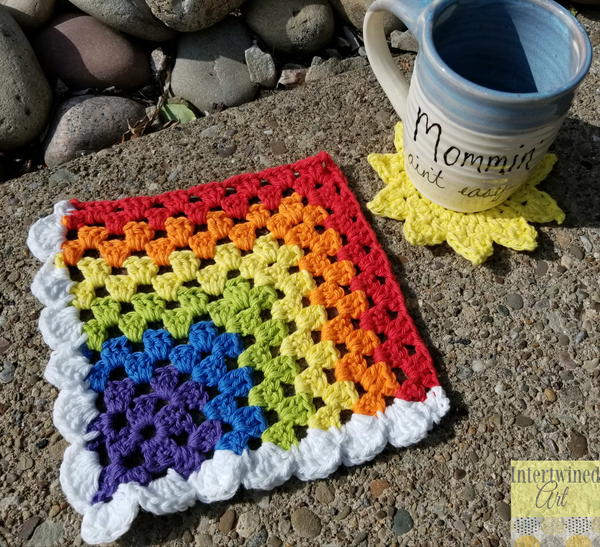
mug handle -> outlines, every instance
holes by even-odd
[[[371,4],[366,13],[363,25],[363,35],[366,52],[373,71],[383,89],[400,118],[404,118],[405,107],[409,89],[409,84],[402,72],[393,60],[387,44],[383,23],[383,12],[388,11],[404,22],[410,32],[420,41],[420,27],[419,16],[432,0],[377,0]]]

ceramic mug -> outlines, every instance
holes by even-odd
[[[553,142],[572,102],[575,91],[590,68],[592,51],[589,39],[583,28],[569,12],[551,0],[376,0],[368,9],[364,22],[364,37],[367,54],[375,75],[404,124],[404,151],[405,169],[417,189],[430,200],[446,208],[463,212],[481,211],[498,205],[510,196],[529,176]],[[383,13],[389,11],[403,21],[420,44],[410,87],[391,56],[383,30]]]

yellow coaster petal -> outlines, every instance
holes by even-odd
[[[455,251],[475,264],[482,264],[493,252],[493,242],[517,250],[534,250],[537,245],[537,231],[528,222],[541,223],[555,221],[560,224],[564,221],[565,215],[551,196],[535,187],[547,177],[557,160],[555,154],[547,154],[535,169],[525,184],[503,203],[491,209],[476,213],[461,213],[452,211],[435,204],[420,194],[413,185],[404,169],[402,138],[403,130],[402,123],[397,123],[394,141],[397,154],[369,154],[368,161],[386,185],[367,206],[376,215],[405,221],[403,232],[406,238],[412,245],[435,245],[446,241]]]

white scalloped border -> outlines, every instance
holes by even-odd
[[[66,230],[60,220],[74,208],[65,200],[55,205],[53,214],[38,220],[30,229],[27,241],[30,250],[43,264],[32,284],[32,292],[45,307],[40,314],[39,328],[47,345],[53,350],[44,375],[47,380],[60,390],[53,411],[54,424],[70,445],[65,452],[60,472],[61,486],[70,504],[83,516],[81,535],[86,542],[92,544],[111,542],[127,532],[140,509],[159,515],[185,510],[198,500],[208,503],[231,498],[241,485],[250,489],[269,490],[283,483],[293,475],[304,481],[325,478],[341,465],[358,465],[373,458],[389,443],[396,447],[405,447],[423,440],[427,433],[449,410],[449,402],[441,385],[430,389],[424,402],[413,402],[397,399],[382,413],[372,416],[354,414],[344,426],[325,430],[310,428],[298,445],[287,451],[271,443],[264,443],[256,450],[247,450],[241,456],[227,450],[219,450],[186,480],[173,470],[145,487],[135,483],[121,484],[110,502],[91,504],[91,499],[97,490],[101,467],[94,452],[86,449],[85,445],[97,432],[86,433],[87,425],[98,413],[95,404],[96,394],[89,389],[85,380],[91,366],[79,350],[86,338],[76,309],[70,305],[72,284],[67,269],[54,266],[54,258],[64,240]]]

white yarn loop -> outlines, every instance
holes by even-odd
[[[27,239],[27,244],[30,250],[35,257],[43,263],[60,250],[60,246],[64,240],[66,229],[61,223],[62,217],[74,209],[72,205],[67,201],[62,201],[55,204],[52,214],[42,218],[35,222],[30,228]]]
[[[86,378],[91,368],[90,364],[86,358],[82,356],[78,350],[72,347],[53,351],[44,373],[45,379],[60,390],[66,389],[69,387],[73,388],[86,384]]]

